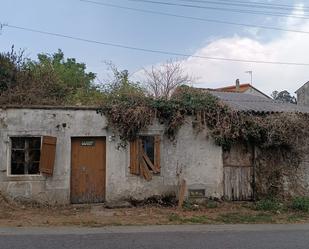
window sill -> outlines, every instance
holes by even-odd
[[[41,174],[37,175],[8,175],[7,177],[7,181],[45,181],[46,179],[46,177]]]

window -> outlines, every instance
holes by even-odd
[[[12,137],[11,140],[12,147],[11,148],[11,174],[14,175],[37,174],[39,174],[39,170],[41,151],[41,137]]]
[[[160,174],[160,136],[140,136],[135,140],[130,143],[130,173],[135,175],[139,175],[143,176],[147,181],[151,180],[153,175]]]
[[[141,137],[142,145],[144,152],[152,163],[153,165],[154,163],[154,137],[152,136],[143,136],[145,137]],[[150,171],[152,168],[148,166]]]
[[[44,136],[43,138],[39,137],[11,137],[11,156],[10,175],[34,175],[42,173],[51,176],[53,173],[55,159],[57,137]]]

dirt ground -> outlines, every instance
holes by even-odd
[[[106,209],[103,204],[93,205],[76,205],[52,207],[48,207],[17,203],[8,202],[5,198],[0,201],[0,226],[26,227],[33,226],[48,226],[73,226],[96,227],[111,225],[149,225],[172,224],[219,224],[254,223],[309,223],[309,214],[307,213],[289,211],[279,212],[274,212],[256,211],[253,207],[253,203],[217,203],[208,206],[194,205],[189,207],[185,207],[181,210],[176,207],[164,207],[157,205],[146,205],[138,207],[113,209]]]

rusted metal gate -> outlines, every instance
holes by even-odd
[[[72,156],[71,175],[71,203],[94,203],[103,202],[105,199],[106,165],[106,142],[105,138],[91,138],[88,137],[84,138],[72,138],[72,151],[71,158]]]
[[[224,193],[225,199],[235,201],[245,201],[252,200],[254,191],[253,192],[254,170],[254,160],[253,162],[254,153],[251,147],[243,145],[237,144],[239,145],[233,145],[231,149],[223,152],[224,178]]]

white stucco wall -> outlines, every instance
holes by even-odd
[[[296,93],[297,93],[297,104],[303,106],[309,106],[309,82],[307,82],[307,83],[303,85],[300,89],[298,89]]]
[[[189,188],[205,189],[207,196],[221,197],[223,193],[223,168],[221,147],[216,146],[208,135],[206,130],[196,135],[189,119],[179,131],[177,138],[173,142],[163,135],[164,129],[162,125],[156,124],[143,131],[144,134],[162,134],[161,145],[161,175],[153,177],[152,181],[148,182],[138,176],[129,175],[129,148],[118,148],[119,138],[111,139],[113,133],[107,126],[107,118],[97,114],[95,110],[57,109],[28,109],[11,108],[7,109],[0,109],[0,190],[16,198],[25,198],[54,203],[70,203],[71,137],[88,137],[99,136],[106,137],[106,200],[110,201],[130,198],[130,197],[139,199],[155,195],[177,192],[179,180],[185,178]],[[57,140],[56,159],[53,177],[37,176],[10,176],[8,172],[10,153],[10,136],[45,136],[43,135],[56,136]]]

